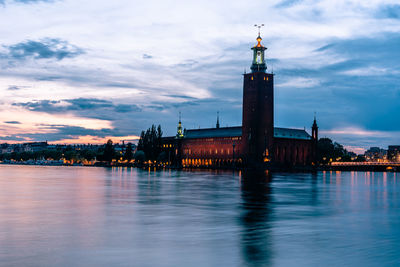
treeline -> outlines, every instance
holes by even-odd
[[[89,149],[90,148],[81,149],[77,147],[73,146],[60,147],[53,149],[47,149],[39,151],[29,152],[30,151],[22,152],[16,152],[0,154],[0,161],[9,160],[19,161],[38,160],[64,160],[76,162],[90,161],[94,160],[107,162],[111,162],[114,160],[124,160],[131,161],[133,158],[133,147],[131,143],[126,146],[125,151],[116,152],[112,141],[108,139],[108,141],[105,145],[96,147]]]
[[[166,156],[165,152],[162,152],[162,137],[163,133],[160,125],[157,126],[153,125],[145,131],[142,131],[140,137],[137,148],[137,152],[135,154],[135,160],[140,163],[146,161],[166,161]]]
[[[31,151],[19,152],[14,152],[10,153],[0,154],[0,160],[13,160],[17,161],[38,160],[63,160],[63,159],[71,161],[72,160],[76,162],[85,160],[89,161],[93,160],[98,156],[98,152],[93,150],[86,149],[82,150],[75,150],[71,147],[66,149],[48,149],[39,151],[29,152]]]
[[[354,161],[365,161],[364,157],[360,155],[356,157],[355,156],[354,153],[348,151],[340,144],[336,142],[333,142],[331,139],[327,138],[320,138],[318,142],[318,159],[320,163],[325,164],[326,164],[332,161],[339,161],[348,162],[353,161],[354,156],[355,158]]]

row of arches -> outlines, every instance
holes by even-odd
[[[220,168],[227,167],[231,167],[235,166],[239,167],[242,166],[243,161],[241,158],[235,159],[191,159],[185,158],[187,159],[182,159],[182,166],[185,167],[222,167]]]

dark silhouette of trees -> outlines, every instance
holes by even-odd
[[[140,164],[144,163],[146,161],[146,157],[144,152],[140,150],[137,150],[134,156],[135,161]]]
[[[95,151],[87,149],[85,149],[80,152],[80,156],[84,159],[88,161],[94,160],[96,158],[96,154],[97,154]]]
[[[142,131],[141,134],[138,144],[138,150],[143,151],[147,160],[153,160],[151,161],[157,160],[158,157],[161,152],[162,144],[162,134],[163,134],[160,124],[157,128],[154,124],[150,128],[145,131]]]
[[[128,162],[132,160],[133,158],[133,153],[132,144],[130,143],[128,143],[124,156],[124,159],[128,161]]]
[[[112,140],[108,140],[104,148],[104,150],[102,160],[105,161],[109,163],[113,162],[112,161],[115,157],[115,151]]]
[[[40,159],[49,160],[59,160],[63,158],[63,154],[61,150],[44,150],[40,151],[31,152],[33,151],[14,152],[5,154],[0,154],[0,160],[13,160],[17,161],[38,160],[42,160]]]
[[[358,155],[356,159],[354,160],[357,162],[365,162],[366,160],[365,156],[363,155]]]
[[[333,142],[331,139],[327,138],[320,138],[318,142],[318,148],[319,162],[325,164],[331,161],[335,161],[340,158],[340,161],[350,161],[351,159],[350,155],[348,155],[348,151],[340,144],[336,142]]]
[[[15,151],[11,153],[0,153],[0,160],[12,160],[20,162],[32,160],[36,161],[39,160],[51,160],[58,161],[64,159],[76,163],[80,163],[86,161],[91,161],[97,159],[100,161],[109,161],[113,159],[117,156],[113,151],[114,149],[111,141],[111,148],[110,146],[106,149],[107,145],[102,146],[92,145],[83,146],[77,145],[58,145],[51,148],[47,148],[43,150],[35,151]],[[16,146],[16,149],[22,149]],[[133,150],[131,144],[131,151]],[[103,156],[106,154],[106,158]]]
[[[64,152],[64,158],[69,161],[74,160],[72,161],[77,161],[78,159],[78,155],[76,151],[74,150],[68,150]]]

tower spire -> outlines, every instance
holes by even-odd
[[[266,25],[262,24],[255,24],[254,26],[258,28],[258,36],[260,36],[260,31],[261,27],[264,27]]]
[[[312,138],[316,141],[318,141],[318,127],[316,119],[316,112],[314,112],[314,119],[312,127]]]
[[[217,111],[217,119],[216,128],[220,128],[219,115],[219,111]]]
[[[179,112],[179,120],[177,130],[176,138],[182,138],[184,137],[182,128],[181,117],[181,112]]]
[[[267,68],[265,61],[264,52],[267,48],[262,45],[261,42],[262,40],[260,30],[264,25],[265,24],[255,24],[254,26],[258,28],[258,32],[257,43],[253,48],[251,48],[253,51],[253,62],[251,68],[251,69],[253,73],[258,72],[265,72]]]

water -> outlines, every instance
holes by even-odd
[[[393,173],[323,172],[316,174],[274,174],[267,176],[226,172],[209,172],[145,171],[127,168],[113,168],[14,166],[1,165],[0,170],[0,266],[391,266],[400,264],[400,186],[398,174]]]

